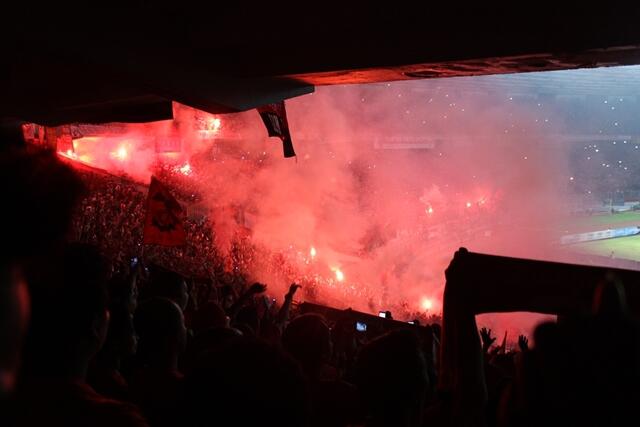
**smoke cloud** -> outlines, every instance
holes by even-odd
[[[284,160],[279,139],[269,139],[256,111],[216,117],[177,104],[174,122],[123,126],[90,149],[91,136],[75,142],[78,158],[147,183],[159,160],[185,175],[211,220],[219,250],[230,258],[238,235],[244,236],[251,253],[239,267],[253,280],[265,281],[274,295],[282,294],[293,279],[303,284],[302,298],[366,311],[391,310],[400,318],[440,312],[445,269],[454,251],[462,246],[477,252],[542,259],[567,259],[556,247],[558,222],[565,217],[574,196],[568,184],[567,148],[553,139],[563,129],[563,112],[549,107],[542,114],[537,103],[527,99],[515,99],[502,91],[470,91],[469,79],[450,79],[446,86],[435,81],[349,86],[318,87],[317,93],[286,101],[291,132],[298,158]],[[182,153],[157,154],[158,136],[178,137]],[[523,325],[531,326],[531,317],[501,318],[500,325],[521,334]],[[481,320],[497,328],[490,316]]]

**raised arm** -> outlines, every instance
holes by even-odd
[[[292,282],[289,289],[284,298],[284,302],[279,311],[276,319],[276,323],[281,330],[289,318],[291,305],[292,305],[293,298],[296,292],[301,286]]]

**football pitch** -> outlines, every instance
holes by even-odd
[[[603,256],[611,256],[615,258],[632,260],[636,261],[640,261],[640,235],[634,236],[608,239],[596,241],[581,243],[573,245],[574,249],[579,252]]]
[[[640,261],[640,235],[627,237],[615,238],[576,244],[572,245],[572,249],[583,253],[637,261]],[[592,231],[604,230],[608,228],[615,228],[635,225],[640,226],[640,212],[625,212],[623,213],[608,215],[596,215],[589,217],[578,218],[575,224],[583,228],[588,228]]]

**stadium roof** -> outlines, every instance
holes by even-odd
[[[70,4],[55,2],[43,5],[28,0],[5,6],[0,34],[4,43],[0,76],[0,116],[52,125],[73,122],[147,121],[171,118],[171,100],[214,113],[236,112],[311,92],[315,85],[372,82],[625,65],[640,63],[640,7],[631,5],[620,7],[608,4],[555,5],[551,9],[540,3],[530,7],[479,4],[474,6],[425,2],[412,3],[324,2],[311,9],[274,2],[201,2],[197,1],[121,2]],[[506,80],[504,84],[535,82],[535,74]],[[571,84],[588,91],[589,79]],[[566,81],[558,81],[558,88],[565,88]]]

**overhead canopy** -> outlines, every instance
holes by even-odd
[[[310,92],[317,85],[550,70],[640,63],[640,9],[629,5],[622,9],[606,5],[573,7],[555,5],[551,10],[539,4],[530,10],[487,5],[467,6],[397,3],[374,6],[369,2],[326,2],[311,10],[268,2],[249,5],[241,2],[201,2],[186,0],[169,2],[111,2],[102,9],[92,3],[65,5],[56,2],[48,6],[20,2],[13,11],[5,10],[1,34],[5,44],[0,75],[0,117],[12,117],[52,125],[77,121],[103,122],[116,121],[141,122],[171,117],[170,101],[177,101],[215,114],[242,111]]]

